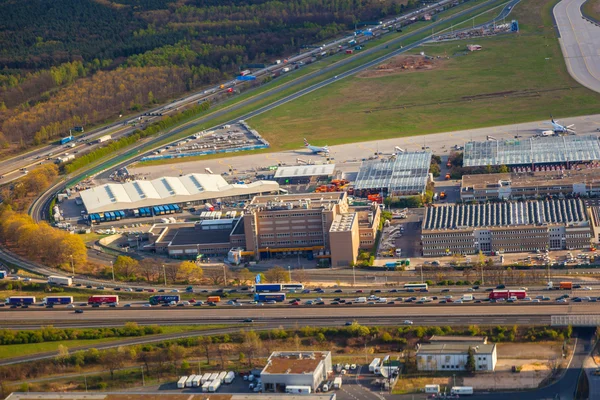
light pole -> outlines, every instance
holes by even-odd
[[[227,286],[226,268],[226,267],[224,264],[223,266],[224,282],[224,286]]]
[[[111,269],[112,276],[112,280],[113,282],[115,281],[114,268],[113,261],[110,261]]]
[[[142,364],[141,368],[142,380],[142,386],[145,386],[144,370],[144,367]]]
[[[70,258],[72,270],[72,274],[74,278],[75,275],[74,266],[73,260],[73,256],[71,253]]]
[[[453,385],[455,388],[456,384],[456,380],[455,379],[456,375],[454,373],[453,375]]]
[[[292,282],[291,268],[292,267],[288,265],[288,276],[289,282]]]
[[[352,266],[353,274],[353,288],[356,284],[356,280],[355,269],[355,265]]]
[[[423,264],[420,265],[421,282],[422,283],[424,283],[423,270]]]
[[[166,271],[165,266],[166,265],[162,264],[163,271],[164,281],[164,285],[167,286]]]

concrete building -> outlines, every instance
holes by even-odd
[[[600,195],[600,169],[592,168],[593,169],[569,170],[560,169],[556,170],[534,172],[490,174],[466,175],[462,177],[460,196],[463,201],[479,201],[541,198],[549,196],[563,196],[567,195],[588,196]]]
[[[433,336],[430,343],[417,345],[416,359],[418,371],[460,371],[464,370],[467,363],[469,350],[472,349],[475,362],[475,371],[494,371],[497,360],[496,345],[488,343],[486,338],[475,337],[471,340],[467,337],[456,338],[448,337],[449,341],[444,337],[437,337]]]
[[[313,180],[321,180],[333,177],[335,169],[335,164],[324,164],[320,165],[301,165],[285,167],[278,167],[273,178],[277,182],[280,184],[305,184],[310,182]]]
[[[332,370],[331,352],[327,351],[317,351],[313,352],[273,352],[267,361],[267,363],[261,373],[261,379],[266,392],[278,392],[285,391],[285,386],[310,386],[313,392],[318,388],[323,381],[327,379]]]
[[[423,221],[421,238],[424,256],[440,256],[454,254],[474,254],[480,251],[487,253],[529,252],[539,250],[581,249],[589,248],[592,232],[585,205],[581,199],[561,199],[556,200],[507,202],[480,204],[451,204],[427,208],[426,214]]]

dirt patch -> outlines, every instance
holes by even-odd
[[[523,371],[519,373],[504,372],[486,373],[481,373],[471,377],[464,377],[463,382],[463,386],[471,386],[476,390],[497,390],[520,389],[530,389],[537,388],[540,384],[551,372],[547,370],[541,370],[539,371]]]
[[[438,58],[416,55],[399,55],[385,62],[363,72],[357,75],[360,78],[370,78],[394,75],[401,73],[425,71],[436,69],[442,66],[443,62],[443,58]]]
[[[399,394],[406,393],[410,393],[417,392],[424,389],[425,385],[436,384],[440,385],[440,387],[450,387],[452,378],[448,377],[421,377],[417,378],[404,378],[398,379],[396,385],[394,386],[393,393]]]
[[[498,343],[497,348],[498,360],[499,359],[546,360],[562,357],[562,350],[561,343],[551,342],[545,343]]]

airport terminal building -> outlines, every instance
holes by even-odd
[[[589,248],[592,236],[591,226],[584,203],[581,199],[560,199],[556,200],[503,202],[482,204],[451,204],[427,208],[425,217],[423,221],[421,237],[424,256],[441,256],[455,254],[474,254],[480,251],[484,253],[525,252],[541,250],[582,249]]]

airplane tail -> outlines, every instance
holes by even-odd
[[[555,122],[553,118],[552,114],[550,114],[552,123],[556,123]]]
[[[306,139],[305,137],[304,139],[304,146],[307,147],[309,146],[309,144],[307,140]]]

